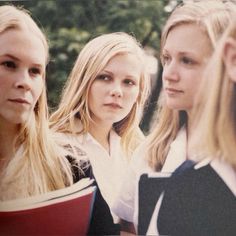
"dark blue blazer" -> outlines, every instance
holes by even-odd
[[[164,197],[160,209],[157,222],[157,225],[160,235],[206,235],[208,236],[213,235],[236,235],[236,199],[234,195],[221,178],[209,164],[198,169],[194,169],[193,165],[182,171],[177,171],[170,177],[168,185],[165,190]]]

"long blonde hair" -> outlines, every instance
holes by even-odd
[[[88,105],[88,95],[91,85],[97,76],[103,69],[106,66],[110,59],[119,54],[125,54],[130,53],[137,56],[140,61],[140,66],[142,69],[140,81],[138,98],[128,115],[122,120],[114,124],[113,127],[117,133],[121,136],[121,142],[125,152],[129,156],[139,143],[143,136],[139,126],[143,111],[143,108],[148,95],[149,86],[149,76],[144,65],[145,59],[143,50],[135,38],[125,33],[119,32],[115,33],[105,34],[95,38],[88,43],[87,43],[78,56],[63,92],[62,98],[58,109],[52,115],[50,119],[53,129],[58,132],[71,133],[75,133],[75,123],[76,119],[80,119],[82,126],[82,130],[77,133],[82,134],[88,132],[89,124],[91,120],[90,111]]]
[[[169,33],[174,27],[185,24],[197,24],[206,34],[212,47],[212,52],[216,46],[216,44],[223,32],[229,23],[231,18],[236,12],[236,8],[234,4],[230,2],[226,2],[215,0],[203,1],[187,2],[178,6],[172,13],[164,26],[161,38],[161,54],[162,56],[162,51]],[[170,145],[176,137],[181,127],[187,123],[187,115],[185,111],[177,111],[169,109],[165,104],[165,101],[162,101],[162,104],[158,104],[158,117],[155,122],[154,130],[151,132],[146,141],[146,158],[151,168],[152,168],[158,171],[162,168],[170,148]]]
[[[235,105],[236,97],[236,84],[231,79],[227,72],[224,60],[223,59],[223,54],[225,43],[228,38],[233,38],[236,42],[236,21],[233,21],[226,31],[215,52],[210,62],[206,71],[206,78],[201,84],[201,89],[198,96],[201,96],[201,102],[195,106],[195,131],[191,140],[191,145],[197,154],[193,157],[198,161],[206,157],[221,158],[236,168],[236,160],[235,156],[236,150],[236,103]]]
[[[3,200],[30,196],[43,193],[64,187],[72,183],[72,176],[68,162],[63,157],[59,158],[61,151],[54,141],[48,125],[48,111],[46,93],[46,86],[45,84],[43,90],[38,100],[34,110],[25,124],[20,124],[18,137],[16,137],[15,148],[15,155],[4,167],[1,174],[0,187],[1,191],[0,199]],[[4,5],[0,7],[0,34],[8,30],[16,29],[21,30],[25,29],[25,28],[40,38],[45,48],[46,56],[45,61],[48,62],[48,44],[45,36],[26,10],[17,8],[13,6]]]

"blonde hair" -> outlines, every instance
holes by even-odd
[[[197,24],[206,34],[212,47],[212,53],[216,45],[216,44],[225,29],[229,23],[231,18],[236,12],[236,8],[234,4],[230,2],[226,2],[214,0],[203,1],[187,2],[178,6],[172,13],[164,26],[161,38],[161,54],[162,56],[162,51],[169,33],[174,27],[186,24]],[[157,170],[161,170],[170,148],[170,145],[176,137],[178,132],[183,125],[187,123],[187,115],[185,111],[177,111],[169,109],[163,102],[158,109],[158,117],[153,132],[148,137],[146,141],[146,158],[151,168]]]
[[[75,122],[78,117],[81,121],[82,125],[82,130],[77,133],[82,134],[88,132],[89,124],[91,120],[90,111],[88,105],[88,94],[92,83],[98,75],[113,57],[119,54],[126,54],[130,53],[137,56],[140,61],[140,66],[142,69],[140,81],[138,98],[128,115],[123,119],[112,126],[121,137],[121,142],[124,150],[129,157],[139,143],[144,136],[139,128],[139,124],[141,119],[145,102],[148,95],[149,85],[149,76],[144,65],[144,51],[134,37],[122,32],[116,32],[99,36],[87,43],[78,56],[63,92],[62,98],[58,110],[53,113],[50,120],[51,120],[53,129],[58,132],[71,133],[75,133]]]
[[[4,167],[1,174],[0,186],[1,192],[0,200],[17,198],[30,196],[43,193],[64,187],[72,183],[72,178],[70,168],[68,162],[63,158],[59,158],[59,154],[61,151],[54,141],[48,125],[48,111],[46,93],[46,85],[45,85],[34,109],[34,110],[25,124],[20,124],[18,137],[16,137],[15,146],[15,155]],[[39,37],[44,45],[46,56],[45,61],[48,62],[48,44],[45,36],[26,10],[17,8],[13,6],[4,5],[0,7],[0,35],[7,30],[22,30],[26,29]]]
[[[202,98],[201,103],[195,106],[195,131],[191,140],[191,144],[192,148],[195,148],[196,154],[194,158],[198,161],[206,157],[216,157],[224,160],[236,168],[236,160],[235,156],[236,150],[236,107],[235,103],[236,99],[236,84],[232,81],[227,73],[226,67],[223,58],[223,53],[226,39],[233,38],[236,40],[236,21],[233,21],[226,31],[215,52],[210,62],[206,71],[206,79],[201,84],[201,89],[198,96]]]

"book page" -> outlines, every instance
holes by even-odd
[[[92,187],[94,180],[89,178],[84,178],[69,187],[53,191],[40,195],[24,198],[19,199],[0,202],[0,211],[10,211],[17,210],[30,209],[42,206],[53,204],[59,202],[65,201],[71,199],[87,194],[94,191],[94,186]]]

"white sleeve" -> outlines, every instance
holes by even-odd
[[[120,191],[117,198],[114,202],[112,207],[112,211],[120,218],[129,222],[133,222],[134,218],[136,190],[137,189],[138,181],[139,177],[141,173],[146,172],[148,164],[143,155],[143,150],[142,146],[136,150],[131,160],[125,176],[123,179],[123,183]]]
[[[136,174],[134,170],[130,165],[127,171],[126,175],[124,178],[122,186],[117,198],[114,202],[112,208],[112,212],[113,212],[120,218],[129,222],[133,222],[134,203],[134,199],[136,180]]]

